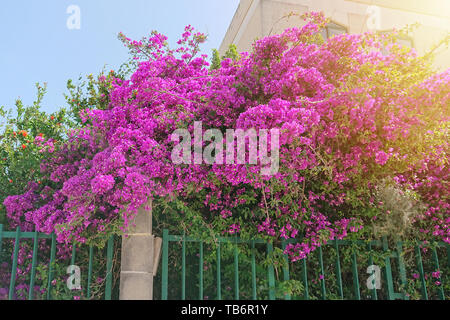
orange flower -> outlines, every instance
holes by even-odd
[[[24,144],[22,144],[22,149],[26,149],[27,146]]]
[[[26,131],[22,131],[22,133],[23,137],[27,137],[28,133]]]
[[[53,116],[51,116],[51,120],[54,120],[56,118]]]

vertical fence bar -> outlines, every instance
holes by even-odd
[[[309,300],[309,290],[308,285],[307,268],[307,258],[305,257],[302,261],[302,279],[304,286],[305,293],[304,296],[305,300]]]
[[[0,263],[1,261],[2,246],[3,234],[3,224],[0,224]]]
[[[203,295],[203,270],[204,266],[203,257],[203,241],[200,241],[199,250],[199,300],[203,300],[204,296]]]
[[[33,300],[34,286],[35,282],[36,266],[37,262],[38,242],[38,237],[39,235],[37,231],[34,232],[33,243],[32,264],[31,269],[30,280],[29,289],[28,300]]]
[[[320,279],[321,283],[321,289],[322,299],[325,300],[326,300],[326,292],[325,279],[325,275],[323,263],[323,254],[322,247],[321,245],[318,249],[318,257],[321,271],[321,275],[322,279]]]
[[[3,224],[0,224],[0,263],[2,259],[2,249],[3,233]]]
[[[107,262],[106,279],[105,296],[105,300],[111,300],[112,290],[113,270],[113,256],[114,242],[114,238],[115,237],[111,236],[108,241],[107,246]]]
[[[239,300],[239,256],[238,249],[237,244],[238,246],[237,238],[235,238],[234,255],[234,280],[235,296],[235,300]]]
[[[0,224],[0,263],[2,259],[2,249],[3,233],[3,224]]]
[[[396,249],[398,258],[399,268],[400,278],[400,282],[403,288],[403,293],[402,291],[403,299],[405,300],[409,300],[405,290],[407,285],[406,270],[403,258],[403,245],[401,241],[396,242]]]
[[[289,259],[287,255],[285,254],[284,253],[284,257],[283,276],[283,280],[285,281],[289,281],[290,279],[289,263]],[[291,300],[291,295],[289,294],[285,294],[285,300]],[[284,252],[286,248],[286,243],[284,240],[282,243],[282,248]]]
[[[161,290],[162,290],[161,294],[162,300],[167,300],[168,298],[168,261],[169,239],[169,233],[167,229],[164,229],[163,232],[162,256],[162,281]]]
[[[71,262],[71,265],[75,265],[76,257],[76,243],[74,242],[72,246]]]
[[[343,290],[342,278],[341,269],[340,258],[338,241],[339,240],[335,239],[334,244],[336,251],[336,267],[337,281],[338,293],[341,299],[344,299]]]
[[[353,282],[355,295],[355,299],[357,300],[361,300],[360,289],[358,273],[357,258],[357,256],[355,251],[353,248],[352,255],[352,264]]]
[[[392,271],[390,257],[386,257],[385,260],[385,267],[387,287],[387,294],[388,300],[394,300],[394,289],[393,284]],[[389,249],[387,239],[386,237],[383,237],[382,241],[383,251],[388,253]]]
[[[256,268],[255,249],[255,241],[251,241],[251,259],[252,277],[252,296],[253,300],[256,300],[257,298],[256,278]]]
[[[415,247],[416,257],[416,263],[418,268],[419,274],[421,280],[422,288],[422,297],[424,300],[428,300],[428,295],[427,291],[426,282],[424,275],[424,271],[420,249],[420,247],[418,243]]]
[[[9,291],[9,297],[8,295],[9,300],[13,300],[14,296],[15,289],[16,275],[17,270],[18,258],[20,239],[20,227],[17,227],[16,232],[14,247],[13,261],[12,266]]]
[[[435,247],[433,247],[432,250],[432,255],[434,263],[435,268],[437,272],[440,272],[439,260],[438,257],[437,252]],[[443,285],[442,283],[440,273],[438,279],[436,280],[440,282],[440,284],[438,287],[438,295],[440,300],[445,300],[445,295],[443,289]]]
[[[374,265],[373,261],[373,257],[371,252],[372,250],[372,246],[370,242],[369,242],[367,246],[369,252],[370,252],[368,260],[370,266]],[[375,285],[371,291],[372,299],[373,300],[378,300],[377,291],[377,289]]]
[[[447,243],[445,246],[446,246],[447,258],[447,266],[450,267],[450,247]],[[1,242],[0,244],[0,249],[1,247]],[[0,238],[1,240],[1,236]]]
[[[56,253],[56,235],[53,233],[52,232],[51,239],[51,249],[50,258],[49,271],[47,289],[47,300],[51,300],[51,291],[53,276],[53,271],[54,273],[53,267],[55,259]]]
[[[186,243],[185,239],[186,235],[184,232],[182,240],[182,275],[181,284],[182,290],[181,295],[181,299],[184,300],[186,299]]]
[[[275,281],[274,268],[273,263],[269,263],[271,264],[268,267],[268,273],[269,293],[269,300],[275,300]],[[272,243],[267,243],[267,251],[268,257],[269,255],[272,260],[273,252],[273,247]]]
[[[220,300],[222,299],[221,292],[221,249],[220,238],[218,239],[216,255],[217,255],[217,299]]]
[[[91,297],[91,286],[93,267],[93,245],[90,245],[89,248],[89,260],[88,271],[87,290],[87,298],[90,299]]]

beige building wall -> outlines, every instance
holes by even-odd
[[[450,0],[241,0],[238,8],[220,47],[219,52],[223,55],[230,44],[235,44],[239,51],[251,51],[254,40],[272,34],[281,33],[286,27],[301,26],[305,23],[298,17],[282,18],[292,12],[301,14],[310,11],[323,11],[333,22],[345,26],[350,33],[360,33],[368,31],[384,31],[403,28],[404,26],[416,23],[421,23],[411,35],[414,48],[422,55],[448,35],[450,31]],[[435,66],[442,70],[450,67],[450,48],[441,47],[437,52]]]

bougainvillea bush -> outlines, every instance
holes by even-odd
[[[106,109],[83,109],[80,118],[87,124],[81,129],[72,131],[67,142],[40,166],[44,184],[31,184],[23,194],[6,198],[4,204],[12,224],[47,232],[56,231],[58,242],[98,243],[112,233],[121,233],[130,225],[138,208],[153,198],[155,214],[174,218],[178,227],[207,234],[221,233],[278,240],[297,239],[285,249],[293,261],[301,259],[329,240],[353,237],[372,238],[385,229],[393,231],[401,221],[406,234],[449,242],[448,163],[448,133],[450,97],[450,70],[435,74],[428,59],[418,57],[415,51],[395,44],[395,37],[370,33],[336,36],[325,42],[319,34],[326,22],[321,14],[312,13],[305,16],[308,21],[304,27],[289,29],[282,33],[255,41],[251,53],[243,53],[210,66],[206,55],[200,55],[200,45],[207,38],[188,25],[176,49],[170,49],[165,36],[156,32],[141,41],[134,41],[121,34],[120,38],[132,52],[136,69],[129,79],[111,78]],[[174,145],[170,135],[177,129],[187,129],[194,135],[194,121],[201,121],[204,129],[280,129],[279,171],[273,176],[260,175],[260,165],[173,164],[171,155]],[[382,188],[392,188],[406,204],[404,211],[389,209],[389,199],[383,199]]]
[[[0,181],[2,187],[0,191],[0,197],[3,201],[6,197],[5,206],[0,206],[0,224],[3,224],[3,230],[15,230],[18,226],[23,231],[32,231],[40,229],[34,223],[32,219],[25,219],[20,215],[11,214],[8,210],[8,201],[21,206],[24,211],[34,209],[37,199],[45,199],[45,192],[36,195],[33,191],[53,186],[54,183],[48,180],[46,174],[40,170],[41,162],[53,158],[57,149],[61,151],[68,138],[68,133],[75,128],[83,126],[80,116],[80,112],[89,106],[101,109],[108,105],[108,79],[112,73],[107,74],[101,73],[101,81],[90,74],[84,82],[81,78],[77,84],[70,80],[67,84],[68,91],[66,95],[67,107],[52,113],[47,113],[41,109],[46,89],[46,85],[37,84],[37,98],[31,106],[25,106],[19,98],[16,102],[15,108],[9,110],[1,109],[2,123],[0,127],[0,157],[1,162]],[[32,240],[21,240],[18,255],[17,286],[14,294],[17,299],[28,297],[29,279],[31,271],[31,264],[33,244]],[[14,240],[3,238],[0,253],[0,299],[7,297],[9,283],[11,275],[11,265]],[[45,289],[41,289],[47,287],[45,278],[48,274],[48,258],[50,254],[50,241],[40,240],[38,248],[38,261],[34,294],[37,297],[46,295]],[[57,259],[62,262],[70,256],[72,246],[62,243],[57,245]],[[65,277],[66,262],[59,266],[54,266],[55,275],[61,273]],[[80,264],[87,252],[86,250],[77,254]],[[98,262],[95,258],[93,264],[104,263],[103,255]],[[104,284],[103,280],[95,283],[96,288]],[[27,191],[25,195],[15,196],[25,190]],[[62,282],[55,277],[55,289],[57,283]],[[71,295],[78,296],[80,292],[75,292]]]

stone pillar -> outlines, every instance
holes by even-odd
[[[150,209],[145,211],[145,205],[140,209],[134,221],[137,227],[130,227],[128,237],[123,236],[122,240],[121,263],[120,286],[120,300],[152,300],[153,296],[154,248],[154,238],[152,234],[152,204],[150,200],[147,205]]]

